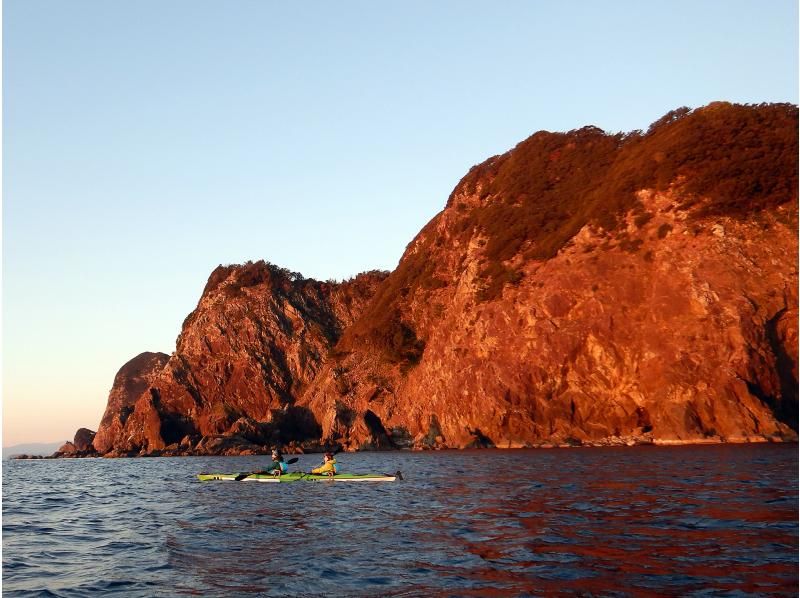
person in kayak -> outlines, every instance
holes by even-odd
[[[312,470],[310,474],[321,475],[328,475],[332,476],[338,473],[338,466],[334,457],[334,454],[330,452],[326,452],[324,455],[324,460],[323,464],[319,467]]]
[[[284,474],[288,472],[288,467],[281,453],[278,449],[273,449],[271,454],[272,462],[267,468],[265,472],[277,476]]]

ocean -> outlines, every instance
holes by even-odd
[[[392,483],[308,483],[198,482],[196,473],[250,471],[264,466],[268,457],[215,457],[4,461],[2,470],[3,596],[568,596],[795,596],[798,592],[798,445],[763,444],[756,445],[357,453],[336,456],[344,471],[402,473],[405,479]],[[319,463],[320,455],[303,455],[291,469],[306,469]]]

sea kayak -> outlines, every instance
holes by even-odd
[[[393,475],[385,474],[365,474],[343,473],[334,476],[299,473],[288,473],[277,477],[270,474],[253,473],[249,474],[243,473],[203,473],[197,474],[198,479],[203,482],[208,481],[248,481],[268,483],[286,483],[298,481],[319,482],[392,482],[400,477],[399,472]]]

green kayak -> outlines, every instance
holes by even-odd
[[[365,474],[341,473],[334,476],[299,473],[289,473],[278,476],[267,474],[241,472],[243,473],[203,473],[197,474],[198,479],[203,482],[208,481],[249,481],[269,483],[285,483],[298,481],[321,482],[390,482],[403,478],[398,471],[395,475],[381,474]]]

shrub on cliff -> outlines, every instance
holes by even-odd
[[[538,132],[502,156],[495,156],[472,168],[456,187],[447,202],[454,222],[445,235],[453,235],[462,247],[478,238],[485,243],[482,248],[483,259],[479,272],[483,283],[476,296],[479,302],[498,298],[507,284],[518,284],[521,274],[509,260],[551,259],[584,226],[591,223],[611,233],[628,210],[634,210],[636,225],[641,226],[651,217],[640,210],[636,192],[642,189],[665,190],[677,183],[688,202],[698,202],[697,217],[716,213],[740,218],[797,198],[798,107],[786,104],[752,106],[716,103],[700,109],[678,108],[653,123],[646,133],[610,134],[591,126],[564,133]],[[383,282],[367,310],[342,340],[339,350],[348,351],[354,339],[363,339],[393,360],[413,364],[421,357],[424,346],[402,314],[409,299],[435,291],[451,282],[437,277],[437,257],[445,240],[437,230],[435,218],[412,241],[396,270]],[[621,239],[624,250],[639,251],[638,241]],[[478,205],[456,201],[461,194],[478,198]],[[670,231],[662,226],[658,235],[664,237]]]
[[[688,202],[702,202],[698,215],[716,214],[742,217],[797,198],[798,107],[787,104],[750,106],[716,103],[694,111],[684,107],[671,112],[652,124],[646,133],[608,135],[593,126],[565,133],[538,132],[502,156],[496,156],[471,169],[451,194],[448,206],[462,193],[477,194],[482,203],[477,207],[463,212],[459,229],[465,241],[475,229],[486,237],[484,276],[491,279],[487,287],[493,288],[504,270],[497,265],[521,253],[528,259],[547,259],[554,256],[577,231],[590,222],[612,231],[621,217],[638,203],[634,192],[646,188],[664,190],[679,181]]]
[[[276,265],[264,260],[250,261],[240,265],[229,265],[225,266],[219,265],[211,274],[203,291],[203,296],[215,290],[224,282],[230,278],[233,278],[225,289],[226,294],[233,296],[241,295],[242,289],[266,283],[271,283],[277,285],[291,285],[291,283],[308,281],[302,274]]]

